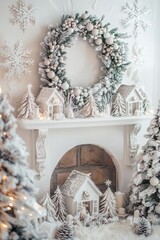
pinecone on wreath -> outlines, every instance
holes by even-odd
[[[150,221],[144,217],[141,217],[138,224],[137,223],[134,229],[135,234],[139,235],[144,234],[146,236],[147,236],[151,235],[152,231],[152,227]]]
[[[73,237],[73,232],[69,224],[67,223],[65,223],[61,225],[58,229],[55,236],[55,239],[60,240],[71,240],[75,239]]]

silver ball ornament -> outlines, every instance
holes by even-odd
[[[81,19],[88,19],[86,18],[90,15],[86,12],[84,13],[83,13],[81,17],[83,18]]]
[[[47,77],[50,79],[53,79],[55,76],[55,72],[54,71],[50,71],[47,73]]]
[[[111,36],[107,38],[106,38],[105,42],[109,45],[113,44],[113,37]]]
[[[69,88],[69,84],[66,82],[64,82],[61,86],[63,90],[67,90]]]
[[[49,64],[50,66],[50,62],[49,59],[45,58],[44,63],[44,65],[48,66]]]
[[[103,34],[104,38],[109,38],[110,37],[110,33],[108,32],[106,32]]]
[[[72,34],[74,31],[74,29],[72,28],[68,28],[67,32],[70,34]]]
[[[55,75],[54,80],[56,83],[59,79],[59,77],[57,76],[56,77]]]
[[[93,29],[93,24],[92,23],[88,23],[86,26],[86,28],[88,31],[92,31]]]
[[[97,45],[101,45],[102,44],[102,40],[103,39],[99,38],[98,39],[97,38],[95,42],[96,44]]]
[[[92,31],[92,35],[95,36],[97,36],[99,34],[99,30],[94,28]]]
[[[155,211],[156,213],[160,214],[160,204],[158,204],[157,206],[156,204]]]
[[[150,184],[153,186],[157,186],[159,183],[159,179],[158,178],[154,176],[154,178],[153,176],[150,180]]]

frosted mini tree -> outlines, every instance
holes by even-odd
[[[19,113],[18,117],[21,118],[30,119],[34,119],[36,118],[36,114],[37,106],[35,102],[35,98],[32,92],[31,91],[32,85],[30,84],[28,84],[27,89],[27,91],[22,99],[22,104],[20,108],[18,109]]]
[[[112,116],[118,117],[119,116],[126,116],[126,109],[124,100],[120,94],[121,93],[118,93],[113,103],[112,108],[112,113],[111,111]]]
[[[94,98],[92,94],[89,94],[88,100],[86,104],[77,112],[77,116],[80,117],[94,117],[99,115],[99,113],[97,105]]]
[[[46,219],[46,221],[50,222],[54,222],[52,221],[56,220],[55,211],[53,203],[48,193],[46,193],[40,202],[41,206],[45,208],[47,212]]]
[[[103,195],[103,197],[100,203],[100,212],[103,214],[107,215],[107,217],[111,217],[111,218],[116,216],[116,200],[114,195],[110,188],[111,182],[112,181],[108,180],[105,182],[107,186],[107,189]]]
[[[39,206],[36,201],[34,195],[35,194],[33,182],[34,176],[32,171],[28,169],[27,160],[27,155],[25,146],[23,142],[16,133],[16,124],[15,119],[12,113],[13,109],[9,104],[7,99],[5,95],[0,94],[0,239],[3,240],[23,239],[24,240],[44,239],[43,234],[38,234],[36,228],[32,223],[33,218],[36,220],[40,215]]]
[[[160,101],[159,106],[154,118],[151,121],[150,125],[147,130],[148,133],[145,136],[148,140],[142,148],[142,152],[138,155],[139,161],[138,170],[133,178],[131,186],[130,199],[130,209],[134,210],[135,209],[139,209],[141,214],[142,215],[149,218],[153,223],[160,218]],[[159,222],[160,224],[160,219]]]
[[[58,185],[57,188],[52,199],[55,209],[55,211],[56,215],[55,215],[58,220],[62,222],[65,222],[66,218],[66,211],[64,202],[64,198],[60,189]]]

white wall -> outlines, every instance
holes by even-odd
[[[24,48],[28,48],[32,50],[31,58],[35,61],[34,65],[30,67],[31,72],[31,76],[24,76],[19,79],[15,77],[10,80],[4,79],[3,71],[0,67],[0,82],[3,92],[7,93],[12,104],[17,109],[20,105],[21,98],[26,90],[26,86],[30,81],[33,85],[33,91],[36,97],[39,93],[40,79],[38,72],[38,65],[40,61],[41,43],[47,33],[47,26],[51,24],[55,25],[60,23],[61,17],[64,14],[69,14],[82,13],[87,9],[92,15],[96,15],[100,17],[105,14],[104,23],[110,22],[112,27],[118,27],[120,32],[127,32],[130,34],[132,32],[132,28],[125,30],[121,24],[121,20],[124,16],[121,11],[121,7],[126,4],[127,0],[47,0],[27,0],[27,3],[33,3],[36,7],[37,22],[35,26],[30,25],[29,29],[24,33],[20,30],[18,25],[13,25],[8,21],[11,16],[8,7],[17,1],[11,0],[0,0],[0,14],[1,18],[0,25],[0,47],[2,47],[5,41],[17,42],[19,40],[23,40]],[[145,47],[145,61],[141,70],[141,78],[138,84],[144,86],[148,96],[152,99],[154,107],[156,107],[159,96],[160,85],[159,76],[160,78],[159,63],[160,49],[159,44],[160,40],[159,20],[158,12],[160,9],[160,0],[143,0],[142,3],[151,9],[151,15],[147,18],[151,23],[151,28],[145,32],[143,32],[139,43]],[[98,64],[97,60],[93,61],[94,53],[91,53],[90,49],[85,46],[84,48],[79,45],[78,47],[68,51],[68,56],[69,58],[67,68],[68,71],[71,76],[77,76],[77,81],[80,81],[80,76],[89,79],[91,75],[91,71],[87,66],[91,64]],[[77,56],[86,58],[86,51],[88,51],[88,59],[85,59],[86,61],[86,70],[80,74],[75,73],[74,70],[78,71],[78,62]],[[29,151],[32,151],[30,144],[31,135],[25,131],[20,133],[26,142]],[[130,50],[134,43],[134,39],[129,37],[128,41]],[[75,78],[73,78],[73,85],[79,85]],[[129,81],[127,75],[124,76],[124,82]],[[96,78],[97,71],[91,78]],[[129,1],[133,2],[134,0]]]
[[[29,29],[24,34],[20,29],[18,25],[13,25],[8,21],[11,16],[8,6],[14,5],[16,1],[12,0],[6,0],[4,1],[0,1],[0,14],[1,18],[0,25],[0,47],[3,47],[4,41],[8,40],[14,43],[19,40],[23,40],[24,47],[32,50],[31,58],[36,62],[29,68],[32,72],[30,76],[24,76],[19,79],[15,77],[9,81],[4,79],[3,70],[0,68],[0,82],[4,92],[8,93],[13,105],[17,108],[19,105],[19,101],[26,90],[26,86],[29,81],[33,84],[33,91],[36,96],[38,95],[40,83],[41,84],[39,75],[37,71],[40,60],[40,56],[39,56],[41,49],[40,44],[47,32],[47,26],[51,24],[55,25],[59,23],[62,15],[64,14],[81,13],[87,10],[92,14],[100,17],[105,14],[104,22],[110,22],[112,27],[118,27],[120,32],[125,32],[132,33],[132,28],[125,30],[121,24],[121,20],[124,16],[121,11],[121,7],[128,1],[124,0],[98,0],[100,1],[92,0],[83,0],[79,1],[73,0],[27,0],[27,3],[32,3],[36,8],[35,14],[37,18],[37,22],[35,26],[30,25]],[[146,48],[145,57],[145,61],[142,67],[141,79],[139,85],[145,86],[146,91],[153,101],[154,105],[157,103],[158,93],[155,93],[155,86],[159,86],[156,73],[156,64],[157,48],[156,48],[159,36],[158,21],[158,8],[160,4],[158,0],[142,0],[143,4],[150,8],[152,12],[148,19],[151,23],[152,27],[147,32],[143,32],[140,44]],[[78,59],[74,60],[74,56],[69,56],[72,65],[72,69],[77,69]],[[88,78],[90,77],[91,73],[86,63],[86,71],[81,72],[81,76],[87,78],[86,74],[88,73]],[[77,51],[77,56],[82,56],[81,51],[85,54],[86,48],[83,52],[83,47],[79,50],[75,48],[74,50]],[[90,54],[87,61],[88,65],[92,64],[92,54]],[[134,42],[133,38],[128,39],[130,49]],[[73,79],[73,84],[76,84],[76,79]],[[68,62],[67,69],[71,69]],[[75,77],[75,71],[71,74]],[[98,74],[96,71],[94,75]],[[135,1],[133,0],[129,2]]]

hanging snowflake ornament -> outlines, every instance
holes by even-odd
[[[145,6],[143,6],[142,1],[143,0],[136,0],[133,2],[133,6],[132,4],[127,2],[125,6],[122,6],[122,12],[127,15],[122,21],[123,26],[126,28],[130,26],[133,26],[133,36],[136,38],[141,34],[142,30],[145,31],[151,26],[150,22],[147,19],[147,18],[150,14],[151,13],[151,9],[149,9]]]
[[[133,45],[132,51],[132,55],[131,60],[132,58],[132,63],[130,65],[127,70],[127,73],[131,80],[135,82],[136,84],[140,79],[140,73],[144,63],[145,57],[145,52],[143,47],[136,43],[136,44]]]
[[[36,19],[34,15],[34,12],[35,10],[32,5],[27,5],[26,0],[18,0],[16,6],[15,5],[9,6],[10,11],[13,16],[10,20],[11,23],[14,24],[18,24],[20,25],[20,29],[24,32],[26,31],[31,23],[34,25],[35,25]]]
[[[23,74],[28,75],[26,74],[30,74],[30,69],[29,71],[28,66],[33,64],[34,62],[33,60],[29,58],[30,53],[31,55],[31,50],[23,48],[23,43],[20,41],[14,44],[13,44],[10,42],[6,42],[3,48],[0,49],[0,55],[2,58],[2,62],[0,63],[0,67],[4,68],[6,70],[5,74],[5,78],[7,79],[11,79],[15,76],[17,77],[21,77]]]

